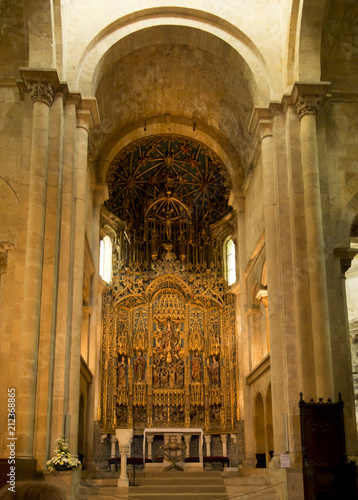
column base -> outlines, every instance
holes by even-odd
[[[126,478],[119,477],[117,483],[117,487],[120,488],[128,489],[129,487],[129,480],[130,479]]]
[[[281,466],[280,455],[278,455],[274,454],[273,458],[271,460],[268,465],[268,468],[271,469],[277,469],[281,468]]]

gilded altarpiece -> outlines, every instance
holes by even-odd
[[[103,329],[101,345],[100,420],[103,433],[114,433],[116,428],[134,428],[138,433],[145,428],[199,428],[211,434],[236,432],[238,416],[237,379],[238,375],[234,296],[230,294],[223,276],[224,241],[233,231],[233,215],[227,201],[232,187],[228,172],[218,156],[196,140],[171,134],[143,138],[130,144],[113,159],[107,174],[110,197],[101,213],[101,225],[103,232],[111,237],[114,275],[103,301]]]
[[[205,432],[228,432],[235,431],[238,417],[237,401],[238,375],[235,327],[235,296],[226,292],[223,279],[212,269],[198,269],[186,270],[169,251],[168,259],[149,272],[126,270],[117,271],[110,289],[104,296],[103,311],[103,329],[101,347],[101,390],[100,419],[103,432],[112,433],[117,428],[133,428],[139,432],[145,428],[202,427]],[[167,275],[163,266],[171,271]]]

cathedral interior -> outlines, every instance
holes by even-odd
[[[358,89],[358,6],[354,0],[197,0],[135,0],[130,3],[102,0],[4,0],[0,2],[0,379],[0,478],[2,483],[9,458],[9,440],[15,439],[17,478],[44,474],[59,436],[67,439],[70,452],[81,459],[83,471],[106,471],[111,458],[140,459],[153,467],[163,461],[163,451],[174,434],[183,446],[186,464],[226,458],[230,474],[244,475],[261,468],[272,483],[283,485],[275,498],[296,500],[289,488],[293,477],[301,476],[305,460],[300,401],[330,405],[344,401],[344,457],[358,466],[357,418],[358,414]],[[16,406],[16,424],[9,421],[9,401]],[[129,483],[123,469],[117,485],[125,489]]]

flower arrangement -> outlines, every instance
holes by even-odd
[[[46,463],[50,471],[56,470],[60,471],[64,471],[79,467],[81,463],[78,459],[72,456],[69,451],[67,441],[62,435],[56,442],[58,448],[54,450],[54,456],[49,460]]]

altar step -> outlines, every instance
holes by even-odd
[[[187,472],[173,471],[175,472],[139,472],[136,476],[136,486],[129,486],[128,500],[233,500],[279,500],[279,496],[275,492],[275,488],[269,485],[266,477],[239,477],[237,473],[213,471]],[[81,500],[110,500],[116,498],[124,498],[116,487],[118,474],[105,473],[97,474],[82,481],[83,487],[78,489],[76,499]]]

